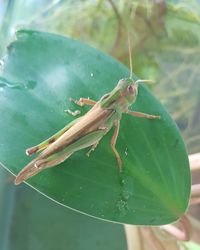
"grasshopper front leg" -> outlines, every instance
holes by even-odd
[[[152,115],[140,112],[133,111],[129,111],[129,110],[125,113],[136,117],[140,117],[150,119],[160,119],[161,117],[160,116]]]
[[[111,141],[111,147],[117,159],[119,171],[120,173],[122,170],[122,161],[118,152],[117,153],[117,149],[115,147],[119,131],[120,123],[120,122],[121,121],[118,120],[114,121],[114,127],[115,127],[113,135]]]
[[[89,99],[85,98],[81,98],[78,100],[76,100],[72,98],[70,98],[70,101],[73,102],[78,105],[82,107],[85,105],[94,106],[96,103],[96,101]]]
[[[74,103],[82,107],[85,105],[87,105],[94,106],[96,103],[97,102],[86,98],[81,98],[78,100],[76,100],[72,98],[69,99],[69,100]],[[69,110],[64,110],[64,111],[69,113],[70,115],[75,116],[80,114],[80,111],[79,110],[73,111],[72,111],[68,109]]]

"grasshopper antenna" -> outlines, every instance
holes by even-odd
[[[141,83],[145,83],[152,84],[156,82],[153,80],[139,80],[141,79],[137,80],[136,79],[135,84]]]
[[[131,45],[130,32],[128,32],[128,43],[129,57],[130,71],[130,79],[132,79],[132,76],[133,72],[132,74],[133,70],[132,61],[132,56]]]
[[[128,44],[129,56],[130,72],[130,79],[132,79],[133,72],[132,57],[131,41],[130,36],[130,32],[128,32]],[[147,83],[151,84],[156,82],[153,80],[139,80],[141,79],[137,80],[136,79],[135,84],[139,85],[137,84],[141,83]]]

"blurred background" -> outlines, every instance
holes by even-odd
[[[127,41],[127,29],[131,33],[132,45],[133,71],[140,79],[152,79],[157,82],[150,88],[167,109],[177,124],[183,136],[189,154],[200,152],[200,45],[200,0],[103,0],[15,0],[0,0],[0,57],[5,53],[7,45],[12,41],[16,30],[22,28],[28,28],[65,35],[81,41],[99,49],[113,56],[129,67],[129,61]],[[1,167],[0,176],[1,180],[0,189],[0,250],[59,249],[111,249],[127,249],[125,233],[122,225],[117,225],[96,220],[76,213],[61,207],[48,200],[25,185],[15,189],[12,183],[12,177]],[[200,218],[199,206],[190,211],[196,218]],[[196,171],[193,175],[193,182],[197,184],[199,177]],[[51,243],[57,240],[59,245]]]

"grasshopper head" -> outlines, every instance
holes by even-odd
[[[112,107],[116,109],[125,110],[127,109],[127,107],[134,103],[137,97],[138,91],[138,85],[137,81],[135,81],[129,78],[120,79],[117,85],[112,91],[101,98],[101,105],[103,108],[107,108]]]
[[[121,97],[122,97],[126,100],[127,104],[128,105],[129,105],[133,104],[136,100],[138,93],[138,89],[139,83],[152,83],[155,81],[149,80],[138,80],[134,81],[134,80],[130,78],[120,79],[116,87],[120,93]]]
[[[119,81],[116,87],[119,91],[120,92],[120,96],[125,99],[126,102],[128,102],[128,104],[131,104],[135,102],[138,94],[138,81],[135,81],[129,78],[125,78],[120,80]]]
[[[100,101],[101,105],[101,107],[106,108],[112,108],[121,110],[122,112],[126,110],[127,110],[128,107],[135,102],[138,94],[138,84],[141,82],[152,82],[152,80],[138,80],[134,81],[133,79],[129,78],[120,79],[116,87],[109,93],[103,96]]]

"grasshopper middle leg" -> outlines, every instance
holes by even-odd
[[[89,151],[88,151],[86,155],[89,157],[91,152],[94,151],[97,146],[99,142],[98,140],[95,144],[93,144]]]

